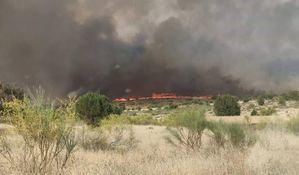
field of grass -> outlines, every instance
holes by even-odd
[[[154,174],[165,175],[218,175],[243,174],[248,175],[281,174],[296,175],[299,171],[299,120],[295,115],[286,119],[276,114],[267,117],[263,116],[254,116],[218,117],[213,116],[211,105],[207,103],[183,104],[171,108],[167,103],[150,110],[147,104],[138,108],[138,104],[134,104],[134,110],[131,105],[122,115],[112,115],[102,120],[98,127],[88,126],[77,118],[74,109],[74,99],[60,101],[61,106],[53,105],[41,97],[22,101],[16,100],[5,104],[6,109],[2,116],[3,124],[0,124],[0,174],[67,174],[140,175],[150,175]],[[280,107],[271,102],[266,102],[266,106],[259,107],[252,101],[242,104],[242,110],[245,114],[250,105],[260,110],[268,107],[275,108],[279,113]],[[295,111],[295,106],[287,106],[280,109],[291,108]]]
[[[220,174],[246,174],[250,175],[263,174],[297,174],[299,170],[298,166],[299,164],[298,158],[299,154],[299,138],[289,133],[277,130],[267,129],[258,133],[260,138],[257,143],[246,151],[242,151],[233,147],[229,146],[220,149],[211,143],[207,135],[203,147],[197,151],[189,152],[183,149],[174,148],[163,140],[164,128],[158,127],[153,127],[149,129],[145,127],[134,127],[137,137],[141,142],[137,148],[132,151],[121,154],[114,152],[108,151],[90,152],[79,149],[75,154],[74,163],[69,166],[65,171],[71,174],[125,174],[148,175],[153,174],[186,175],[211,174],[217,175]]]

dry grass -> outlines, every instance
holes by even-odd
[[[80,150],[75,154],[77,158],[73,165],[66,171],[69,174],[113,174],[117,175],[124,174],[149,175],[153,174],[170,175],[184,175],[213,174],[217,175],[222,174],[246,174],[250,175],[257,174],[296,174],[299,170],[299,138],[283,131],[275,130],[266,130],[259,133],[260,139],[255,146],[244,152],[237,150],[232,147],[227,147],[216,152],[207,137],[205,139],[205,146],[198,152],[186,152],[182,150],[175,149],[163,141],[162,137],[165,133],[161,129],[161,127],[153,127],[149,129],[139,126],[134,128],[136,132],[140,132],[146,135],[153,135],[149,137],[138,138],[150,145],[140,145],[138,149],[124,154],[120,154],[113,152],[87,152]],[[159,141],[154,145],[154,139]]]
[[[75,154],[64,171],[65,174],[79,175],[83,174],[118,175],[174,175],[210,175],[243,174],[247,175],[266,174],[298,174],[299,170],[299,137],[280,129],[266,129],[258,132],[259,137],[258,142],[252,147],[243,152],[237,149],[229,146],[219,149],[217,149],[206,134],[203,139],[203,146],[198,152],[188,152],[184,150],[175,148],[168,144],[163,138],[167,134],[165,127],[155,126],[134,126],[133,130],[137,139],[140,141],[137,148],[127,152],[105,151],[87,151],[80,147],[76,150]],[[6,165],[4,160],[0,159],[0,174],[19,174],[11,169]]]

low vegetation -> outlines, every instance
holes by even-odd
[[[255,143],[256,139],[256,136],[255,136],[250,128],[241,124],[237,123],[225,123],[221,121],[217,122],[210,122],[209,127],[210,131],[212,131],[212,136],[217,146],[222,147],[223,147],[228,144],[233,146],[237,148],[243,148],[241,149],[247,148]]]
[[[296,118],[292,118],[287,124],[287,129],[297,135],[299,135],[299,117],[294,117]]]
[[[8,100],[13,100],[13,98],[19,99],[20,100],[24,98],[24,91],[22,89],[15,86],[3,84],[0,83],[0,99],[3,100],[7,101]]]
[[[275,109],[271,107],[266,107],[268,108],[262,108],[259,113],[259,115],[264,116],[268,116],[272,115],[277,111]]]
[[[286,101],[285,97],[281,96],[279,96],[278,99],[278,103],[282,106],[286,106]]]
[[[258,113],[254,108],[251,113],[251,116],[255,116],[259,114]]]
[[[24,97],[24,91],[21,89],[17,87],[11,85],[7,85],[3,84],[0,83],[0,122],[1,120],[1,114],[3,111],[4,110],[3,103],[7,101],[11,101],[16,98],[17,99],[22,100]]]
[[[9,162],[11,167],[23,174],[41,174],[56,173],[60,172],[64,169],[73,153],[76,146],[76,143],[72,134],[72,126],[70,120],[75,114],[74,108],[72,102],[65,102],[64,105],[57,107],[46,101],[42,94],[30,98],[26,97],[22,100],[14,99],[11,101],[4,103],[4,115],[7,122],[14,126],[16,134],[20,139],[19,147],[13,147],[14,144],[7,135],[1,135],[0,150],[0,154]]]
[[[236,98],[232,96],[228,95],[225,95],[217,97],[214,103],[214,111],[217,116],[231,116],[240,115],[240,107],[238,103]]]
[[[178,146],[184,146],[185,148],[194,150],[200,148],[202,144],[202,138],[203,132],[206,128],[208,124],[207,120],[205,118],[205,110],[203,109],[188,109],[172,116],[170,116],[170,119],[168,123],[169,125],[168,129],[171,134],[172,137],[166,137],[167,141],[173,145]]]
[[[290,100],[299,101],[299,91],[288,91],[290,92],[283,93],[282,96],[283,97],[287,100]]]
[[[118,123],[120,124],[110,124],[112,123],[101,126],[103,127],[97,128],[90,128],[87,126],[82,126],[81,130],[78,134],[77,136],[78,146],[82,148],[86,151],[90,151],[94,152],[101,151],[112,151],[125,152],[131,150],[135,148],[137,144],[137,140],[136,140],[133,132],[131,127]]]
[[[163,105],[155,101],[157,109],[147,110],[149,104],[143,102],[142,106],[138,106],[137,102],[129,102],[134,104],[126,109],[138,108],[138,111],[125,110],[109,100],[106,96],[98,93],[88,93],[77,98],[61,100],[51,100],[45,97],[44,92],[40,91],[36,95],[19,98],[12,96],[3,100],[2,120],[6,125],[11,126],[9,130],[3,130],[0,126],[0,169],[3,174],[137,174],[253,174],[296,174],[299,170],[296,162],[299,151],[299,118],[295,117],[288,121],[274,122],[266,121],[260,124],[250,122],[259,115],[273,115],[278,107],[285,109],[276,97],[261,106],[256,105],[257,98],[252,98],[238,103],[236,98],[228,95],[218,96],[213,105],[207,102],[203,103],[198,101],[194,104],[189,101],[180,103],[173,101],[163,101]],[[221,117],[207,116],[214,112],[220,116],[227,116],[240,115],[241,110],[240,104],[243,110],[248,110],[247,122],[233,121],[234,117]],[[231,119],[229,123],[226,119]]]
[[[265,98],[263,96],[259,96],[257,99],[258,105],[263,106],[265,103]]]
[[[106,125],[116,125],[120,124],[133,125],[161,125],[162,123],[161,121],[157,119],[150,115],[145,114],[134,116],[132,116],[124,114],[122,115],[111,115],[108,117],[102,120],[101,119],[101,124]]]
[[[104,95],[102,95],[98,93],[88,93],[86,94],[81,96],[78,100],[76,104],[76,111],[80,118],[82,119],[89,124],[96,125],[100,122],[100,120],[107,116],[111,114],[120,114],[122,113],[122,109],[118,106],[117,106],[110,102],[110,100]]]
[[[166,137],[167,141],[173,145],[178,146],[182,146],[190,150],[199,150],[202,145],[202,139],[204,131],[208,131],[211,132],[210,136],[214,142],[219,147],[223,147],[227,145],[231,145],[237,148],[245,149],[255,143],[256,138],[250,128],[238,123],[225,123],[221,121],[217,122],[207,121],[205,117],[205,109],[191,109],[186,110],[176,114],[173,116],[169,116],[172,118],[168,122],[168,130],[172,136]]]

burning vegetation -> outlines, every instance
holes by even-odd
[[[52,175],[76,174],[147,175],[201,175],[236,174],[257,175],[278,174],[297,175],[299,171],[298,161],[299,149],[299,74],[299,0],[95,0],[0,0],[0,82],[17,85],[22,88],[0,84],[0,170],[1,174]]]
[[[112,101],[119,102],[133,101],[138,100],[153,100],[170,99],[190,99],[207,100],[211,100],[212,98],[212,96],[207,96],[209,95],[203,96],[179,96],[174,93],[152,93],[152,96],[148,97],[138,97],[116,98]]]

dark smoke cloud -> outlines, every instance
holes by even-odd
[[[294,0],[226,0],[122,0],[25,0],[0,0],[0,80],[19,84],[23,86],[35,86],[40,85],[55,96],[62,96],[73,91],[80,93],[86,91],[99,89],[112,97],[130,95],[147,95],[155,91],[168,91],[186,95],[205,94],[214,94],[228,92],[237,94],[250,93],[252,89],[257,90],[265,90],[280,91],[299,88],[299,71],[295,71],[294,65],[299,63],[298,51],[299,41],[299,4]]]

